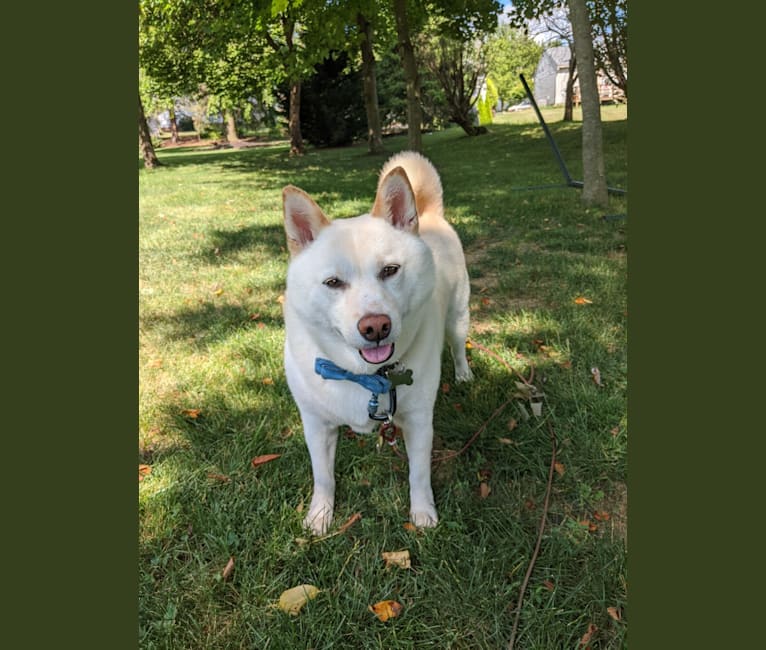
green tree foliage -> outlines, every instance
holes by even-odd
[[[506,25],[501,25],[487,41],[486,50],[488,69],[488,74],[495,83],[500,100],[506,105],[516,103],[526,95],[518,75],[522,74],[531,83],[537,65],[543,52],[544,48],[526,35],[522,30]]]
[[[478,116],[479,125],[485,126],[492,123],[493,119],[493,113],[498,102],[499,96],[496,85],[489,76],[485,80],[485,86],[477,102]]]
[[[360,72],[350,66],[348,54],[344,52],[336,52],[327,57],[322,63],[315,65],[315,74],[303,82],[301,97],[301,120],[302,134],[308,142],[317,146],[335,146],[348,145],[365,134],[366,126],[364,101],[360,92],[361,82]]]

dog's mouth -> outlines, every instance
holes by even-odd
[[[376,347],[366,348],[360,349],[359,352],[362,358],[369,363],[374,364],[380,364],[390,359],[394,352],[394,343],[384,345],[380,345]]]

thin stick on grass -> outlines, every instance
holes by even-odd
[[[550,421],[547,422],[551,437],[552,451],[543,509],[535,547],[522,583],[520,589],[515,618],[508,647],[508,650],[513,650],[521,614],[524,595],[535,563],[539,552],[546,521],[552,484],[557,448],[556,435]]]

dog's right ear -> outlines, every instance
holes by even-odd
[[[284,223],[289,251],[291,255],[295,255],[301,251],[316,238],[321,229],[328,226],[330,222],[319,207],[310,196],[300,189],[289,184],[283,190]]]

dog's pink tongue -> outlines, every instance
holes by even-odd
[[[392,344],[380,346],[373,348],[362,349],[360,352],[363,358],[370,363],[378,364],[387,360],[392,353]]]

